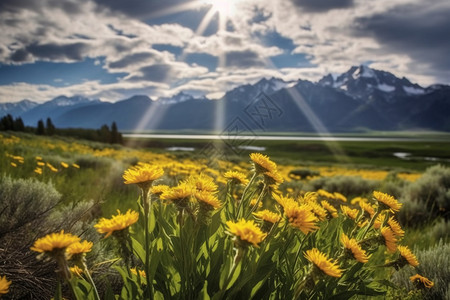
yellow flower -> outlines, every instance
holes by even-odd
[[[8,281],[6,277],[7,276],[0,276],[0,295],[7,294],[9,291],[9,287],[11,283],[11,281]]]
[[[250,153],[250,158],[254,164],[255,170],[258,173],[272,172],[277,170],[277,166],[274,162],[270,160],[268,156],[258,153]]]
[[[364,263],[368,262],[369,257],[367,255],[365,251],[361,247],[356,240],[357,239],[349,239],[343,232],[341,236],[341,241],[345,248],[349,250],[350,250],[354,257],[358,262]]]
[[[45,163],[41,161],[38,161],[37,164],[37,166],[41,166],[39,167],[45,166]]]
[[[246,176],[246,175],[240,172],[234,171],[227,171],[223,176],[227,179],[234,183],[234,184],[238,184],[247,185],[249,181]]]
[[[264,178],[265,182],[269,185],[280,184],[284,181],[282,176],[275,170],[268,172],[264,172]]]
[[[138,184],[141,188],[151,184],[155,180],[159,178],[164,175],[164,170],[160,166],[152,165],[145,163],[140,163],[136,166],[131,167],[124,172],[123,177],[125,179],[124,184]]]
[[[69,255],[73,255],[86,253],[91,251],[93,244],[94,243],[84,240],[86,241],[80,242],[78,242],[74,243],[67,247],[66,251]]]
[[[253,220],[248,221],[244,219],[242,219],[236,223],[232,221],[227,221],[226,224],[228,227],[228,232],[233,235],[238,239],[238,244],[245,247],[250,244],[254,245],[256,247],[263,241],[267,234],[263,233],[261,229],[255,224]]]
[[[343,205],[340,206],[340,207],[343,214],[348,217],[354,220],[355,220],[357,216],[359,211],[356,209],[352,209],[347,206]]]
[[[400,245],[397,247],[401,255],[411,266],[416,267],[420,264],[419,263],[416,257],[407,246],[400,246]]]
[[[214,182],[212,178],[206,175],[202,174],[199,175],[201,176],[197,176],[189,178],[188,183],[192,185],[198,191],[205,191],[212,192],[217,191],[218,187]]]
[[[382,227],[381,229],[381,233],[386,246],[389,251],[393,253],[396,251],[397,247],[396,242],[397,244],[397,240],[392,230],[388,227]]]
[[[69,268],[70,272],[75,275],[81,277],[81,275],[83,272],[83,270],[76,265],[74,266]]]
[[[373,194],[375,198],[380,204],[382,209],[389,209],[394,212],[398,212],[402,206],[402,203],[399,203],[394,197],[384,193],[378,191],[374,191]]]
[[[284,208],[285,206],[289,204],[294,203],[296,204],[295,200],[292,198],[283,196],[283,195],[275,193],[272,193],[272,195],[276,202],[282,206]]]
[[[430,280],[429,279],[418,274],[415,275],[410,277],[410,281],[414,283],[418,286],[421,287],[430,288],[434,286],[434,283]]]
[[[288,219],[290,224],[294,227],[300,230],[305,234],[317,230],[319,227],[315,224],[319,221],[317,217],[311,212],[310,208],[305,205],[301,206],[294,202],[291,202],[284,206],[284,214]]]
[[[193,187],[188,184],[184,182],[182,182],[177,186],[169,189],[160,196],[161,200],[168,200],[174,202],[175,204],[179,204],[186,205],[189,199],[193,193]]]
[[[379,214],[375,220],[373,226],[375,229],[379,229],[383,224],[386,218],[386,216],[383,211],[382,213]]]
[[[39,156],[36,156],[35,159],[38,160],[42,160],[43,158]]]
[[[328,275],[334,277],[341,277],[342,273],[342,271],[339,267],[337,263],[332,261],[332,260],[327,258],[325,254],[320,252],[317,248],[314,248],[310,250],[307,250],[305,254],[305,258],[311,262],[316,266],[323,272]]]
[[[40,175],[42,175],[43,170],[41,169],[43,168],[37,168],[33,171],[36,173]]]
[[[389,218],[388,222],[387,222],[390,227],[394,233],[397,237],[403,237],[405,233],[405,232],[401,227],[397,221],[395,220],[393,216],[390,218]]]
[[[171,188],[167,185],[159,184],[161,185],[156,185],[151,187],[150,192],[155,195],[160,195],[166,192]]]
[[[206,205],[209,210],[217,209],[221,207],[221,203],[217,197],[215,195],[208,191],[198,191],[200,192],[196,192],[195,195],[194,195],[198,202]]]
[[[319,196],[324,197],[330,199],[335,199],[335,195],[333,195],[333,194],[326,191],[322,189],[319,189],[317,192]]]
[[[138,270],[135,268],[130,268],[131,273],[137,276],[139,272],[139,276],[144,277],[145,279],[146,275],[146,274],[144,270]]]
[[[61,166],[65,168],[68,168],[69,166],[67,163],[63,162],[61,162]]]
[[[317,203],[312,201],[309,201],[304,204],[309,207],[314,214],[322,221],[326,219],[327,215],[327,211],[322,206]]]
[[[324,200],[320,202],[322,203],[321,204],[324,209],[326,209],[331,216],[331,217],[336,218],[338,217],[338,215],[337,211],[328,201]]]
[[[55,233],[49,234],[35,241],[34,245],[30,249],[37,252],[44,253],[48,253],[60,250],[64,250],[72,244],[80,241],[80,238],[69,233],[64,233],[64,229],[59,233]]]
[[[17,167],[17,164],[13,162],[10,163],[12,167]]]
[[[359,201],[358,203],[362,210],[368,213],[370,216],[371,218],[375,213],[375,209],[368,203],[364,201]]]
[[[250,207],[253,207],[258,204],[258,207],[256,208],[261,208],[263,206],[262,201],[259,201],[258,203],[258,198],[253,198],[250,202]]]
[[[120,210],[117,210],[118,214],[112,217],[111,219],[101,218],[98,223],[94,226],[99,233],[106,233],[105,238],[109,236],[116,231],[120,231],[126,229],[130,226],[138,221],[139,215],[136,211],[129,209],[125,214],[121,214]]]
[[[337,200],[339,200],[343,202],[347,202],[347,198],[343,195],[341,193],[335,192],[334,193],[334,198]]]
[[[253,213],[254,216],[258,218],[264,220],[262,221],[268,222],[274,224],[280,220],[281,219],[281,215],[277,213],[275,213],[271,211],[266,209],[258,212]]]
[[[78,164],[74,163],[71,165],[75,168],[80,169],[80,166]]]

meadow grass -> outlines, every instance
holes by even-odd
[[[391,283],[391,276],[400,268],[413,273],[419,269],[404,260],[411,255],[386,251],[390,237],[379,228],[389,226],[387,216],[377,224],[380,213],[398,216],[394,210],[386,210],[386,204],[395,206],[396,200],[374,198],[373,190],[393,189],[398,199],[427,182],[419,179],[428,163],[406,161],[405,165],[391,164],[391,151],[406,151],[418,156],[433,154],[438,157],[446,157],[445,142],[425,145],[405,143],[393,148],[385,144],[371,150],[371,145],[352,142],[339,143],[341,148],[352,154],[350,162],[338,164],[324,143],[270,142],[265,146],[270,158],[253,154],[250,160],[247,151],[229,156],[232,160],[211,160],[197,153],[168,153],[164,149],[169,146],[190,146],[201,149],[208,144],[204,141],[177,141],[159,140],[145,148],[131,148],[57,137],[52,138],[23,134],[0,133],[0,161],[4,198],[0,211],[0,217],[5,217],[10,205],[26,198],[24,192],[15,195],[15,191],[26,190],[28,195],[39,194],[35,201],[40,202],[46,197],[37,191],[50,190],[56,195],[51,208],[47,212],[33,238],[21,231],[0,235],[0,242],[8,247],[0,249],[0,259],[10,262],[12,250],[18,265],[25,256],[33,269],[40,263],[29,248],[33,245],[59,265],[54,277],[55,264],[49,261],[41,266],[46,271],[41,277],[27,278],[14,271],[17,264],[0,264],[0,276],[5,275],[12,283],[4,297],[22,295],[45,298],[112,299],[164,299],[284,299],[373,298],[397,295],[437,295],[416,290],[402,280]],[[405,228],[406,237],[396,236],[396,244],[404,245],[415,251],[425,251],[440,242],[448,246],[448,215],[439,213],[427,223],[414,228]],[[62,230],[93,242],[92,250],[80,253],[79,260],[72,261],[54,251],[57,247],[47,250],[36,244],[38,238]],[[428,177],[447,173],[447,167],[442,166],[425,172]],[[44,280],[49,283],[38,290],[25,282]],[[445,181],[436,189],[438,198],[450,188]],[[122,176],[126,169],[136,171],[126,185]],[[83,271],[80,276],[63,271],[76,265]],[[311,170],[311,176],[300,178],[294,170]],[[160,166],[165,174],[156,176],[150,166]],[[343,232],[355,241],[347,245],[341,241]],[[24,206],[22,215],[33,215],[35,208]],[[228,170],[244,174],[245,182],[239,180]],[[362,258],[364,253],[369,257],[367,262],[356,261],[355,252]],[[361,208],[362,201],[373,208],[372,214]],[[159,192],[149,189],[162,184],[168,185]],[[355,156],[365,160],[364,167],[355,163]],[[126,215],[127,210],[135,211],[137,218]],[[436,282],[447,282],[433,273]],[[440,285],[438,295],[448,291]],[[365,157],[371,151],[379,157]],[[62,241],[71,240],[61,235]]]

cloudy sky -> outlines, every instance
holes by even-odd
[[[436,83],[450,84],[450,1],[442,0],[195,0],[0,0],[0,102],[12,102],[24,99],[43,102],[59,95],[78,95],[110,101],[117,101],[136,94],[144,94],[156,99],[162,96],[171,96],[181,91],[218,98],[224,91],[245,83],[252,83],[263,77],[278,77],[287,80],[305,79],[315,81],[327,74],[346,72],[352,65],[367,64],[373,68],[389,71],[424,86]]]

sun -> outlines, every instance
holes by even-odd
[[[211,5],[211,10],[218,13],[220,15],[226,17],[232,17],[236,12],[236,5],[239,0],[203,0],[203,2],[209,5]]]

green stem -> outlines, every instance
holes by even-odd
[[[145,261],[144,263],[145,267],[147,287],[149,294],[150,299],[153,299],[153,289],[151,284],[151,280],[149,275],[150,265],[150,250],[149,246],[150,242],[149,231],[149,214],[151,202],[151,198],[149,196],[148,190],[143,189],[142,192],[143,196],[144,214],[144,222],[145,244]]]
[[[370,229],[373,225],[376,219],[381,212],[381,211],[379,208],[376,213],[375,213],[366,229],[360,239],[363,240]]]
[[[236,254],[234,258],[232,267],[230,271],[223,287],[221,291],[222,296],[221,300],[222,299],[233,276],[235,271],[236,271],[237,267],[242,260],[242,258],[244,255],[246,249],[239,247],[237,250]]]
[[[252,207],[250,211],[246,216],[247,219],[257,208],[259,204],[264,196],[266,192],[266,188],[267,188],[266,184],[264,183],[262,190],[259,196],[258,197],[257,201],[253,207]]]
[[[303,238],[303,239],[300,240],[300,239],[296,233],[296,236],[300,243],[299,248],[297,251],[293,266],[294,266],[294,269],[296,265],[301,251],[304,243],[308,235],[309,234],[305,234]],[[294,276],[300,269],[299,267],[296,272],[295,271]]]
[[[100,299],[97,288],[96,287],[95,283],[92,278],[85,262],[83,262],[83,271],[92,287],[94,291],[94,299],[96,300],[100,300]]]
[[[244,190],[240,200],[239,203],[237,213],[237,215],[236,222],[241,214],[241,208],[243,207],[243,203],[245,199],[245,197],[247,193],[249,188],[253,183],[256,180],[257,174],[255,171],[254,173],[248,184],[246,186]]]

